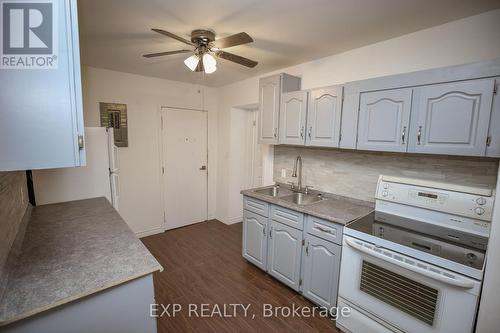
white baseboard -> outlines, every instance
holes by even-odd
[[[155,228],[142,231],[138,232],[135,233],[138,238],[140,238],[153,235],[156,234],[161,233],[165,231],[163,224],[162,226],[157,227]]]
[[[226,224],[232,224],[242,222],[243,218],[242,214],[241,216],[239,216],[233,217],[228,219]]]

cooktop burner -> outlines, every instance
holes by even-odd
[[[345,227],[373,236],[434,255],[477,269],[482,269],[484,263],[486,248],[488,240],[487,238],[423,222],[385,213],[375,211],[370,214],[353,222]]]

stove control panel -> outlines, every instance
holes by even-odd
[[[381,176],[378,182],[376,195],[376,199],[439,211],[486,221],[491,221],[492,217],[494,198],[493,192],[489,193],[483,189],[479,188],[475,190],[469,187],[463,187],[439,183],[433,184],[429,181],[420,181],[416,180]]]

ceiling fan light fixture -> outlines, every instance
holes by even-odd
[[[195,71],[198,65],[199,61],[199,57],[197,55],[193,55],[189,57],[184,61],[184,62],[187,67],[192,71]]]
[[[205,73],[210,74],[216,71],[217,67],[216,66],[216,60],[211,54],[207,53],[205,53],[202,59],[205,72]]]

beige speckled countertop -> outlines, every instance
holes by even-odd
[[[13,322],[55,307],[162,269],[160,265],[104,197],[33,207],[32,216],[27,228],[20,256],[15,266],[9,274],[6,291],[0,302],[0,326]]]
[[[360,200],[337,195],[325,192],[315,191],[311,191],[311,194],[320,194],[326,199],[315,203],[304,205],[299,205],[282,199],[283,197],[293,193],[287,185],[280,184],[280,189],[277,197],[273,197],[265,194],[258,193],[259,190],[272,187],[270,186],[256,188],[241,191],[241,194],[284,207],[301,212],[330,221],[344,225],[360,217],[364,216],[374,210],[374,204],[370,202]]]

